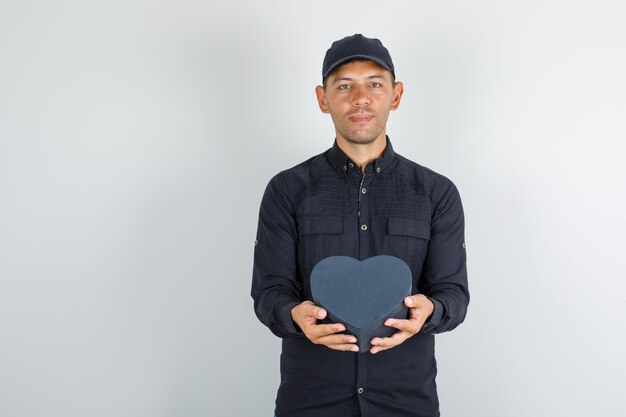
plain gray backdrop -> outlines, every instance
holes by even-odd
[[[454,180],[464,201],[472,302],[466,322],[458,330],[436,337],[442,416],[447,417],[625,416],[626,349],[626,170],[624,163],[626,100],[626,7],[622,1],[317,1],[183,1],[0,1],[0,417],[271,417],[278,376],[280,341],[255,319],[249,292],[258,207],[265,185],[274,174],[330,147],[335,136],[330,118],[319,112],[314,95],[324,53],[332,41],[357,32],[384,40],[406,89],[401,106],[390,118],[388,131],[397,152]]]

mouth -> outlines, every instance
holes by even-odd
[[[349,116],[348,115],[348,119],[356,123],[362,123],[367,122],[374,118],[374,116],[370,114],[360,113]]]

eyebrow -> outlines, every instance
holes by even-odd
[[[365,78],[369,80],[374,79],[379,79],[384,80],[384,76],[381,74],[376,74],[372,75]],[[333,84],[335,84],[342,81],[354,81],[354,79],[352,78],[346,77],[342,77],[333,81]]]

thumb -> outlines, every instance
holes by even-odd
[[[405,301],[405,305],[408,307],[413,307],[415,304],[415,302],[412,296],[407,296],[409,297],[406,297],[404,301]]]
[[[319,319],[324,319],[327,315],[327,314],[326,310],[322,308],[318,308],[316,312],[315,313],[315,317]]]

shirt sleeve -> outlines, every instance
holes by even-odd
[[[298,236],[293,205],[290,199],[287,184],[282,175],[279,174],[271,180],[266,189],[261,203],[255,247],[251,295],[254,301],[254,310],[260,321],[264,324],[276,335],[283,338],[288,337],[301,336],[302,332],[295,326],[291,317],[291,309],[302,301],[301,297],[302,285],[296,278],[297,262],[297,246]]]
[[[464,238],[464,215],[461,201],[458,191],[454,185],[444,177],[438,182],[433,191],[433,212],[431,222],[431,233],[422,277],[419,290],[433,301],[435,308],[433,314],[421,330],[425,333],[434,334],[452,330],[464,321],[470,299],[467,276],[466,261],[466,252]]]

